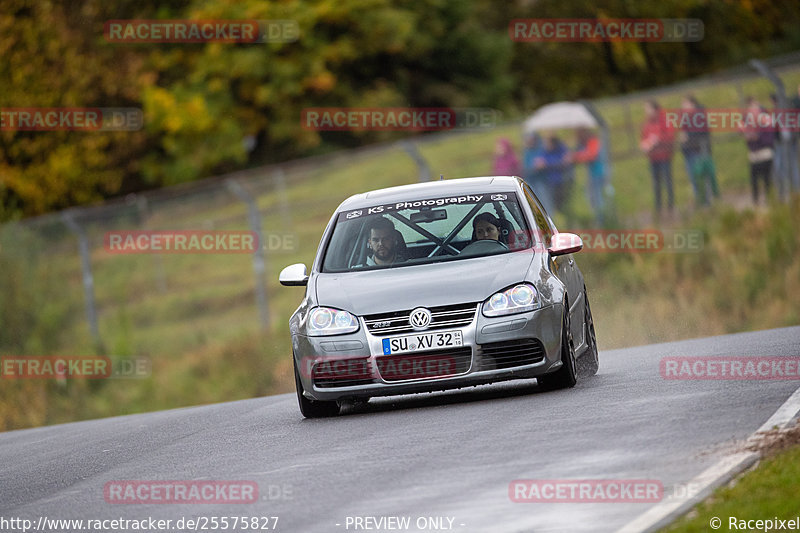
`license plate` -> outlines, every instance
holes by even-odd
[[[390,355],[414,352],[421,352],[446,348],[459,347],[463,345],[462,332],[457,330],[437,332],[413,334],[386,338],[382,339],[383,355]]]

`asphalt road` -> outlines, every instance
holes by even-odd
[[[676,356],[800,356],[800,326],[600,352],[601,372],[567,391],[539,392],[533,380],[442,393],[373,400],[366,406],[330,420],[303,420],[293,394],[10,432],[0,435],[0,518],[67,519],[161,518],[175,521],[179,518],[278,516],[277,531],[291,532],[388,531],[425,531],[446,530],[466,532],[503,531],[614,531],[649,508],[654,503],[514,503],[509,496],[509,484],[515,479],[658,479],[668,497],[681,496],[688,481],[753,433],[797,389],[798,381],[676,381],[663,379],[658,371],[660,358]],[[257,483],[260,501],[243,504],[110,504],[103,498],[106,482],[124,480],[243,480]],[[409,529],[376,528],[376,521],[362,521],[356,530],[355,517],[379,519],[410,517]]]

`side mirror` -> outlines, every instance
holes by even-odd
[[[280,272],[279,279],[280,284],[287,286],[306,286],[309,278],[306,272],[306,266],[302,263],[298,263],[286,267]]]
[[[557,256],[574,253],[579,251],[582,249],[583,245],[582,239],[576,234],[564,232],[566,233],[558,233],[554,235],[551,240],[551,244],[548,250],[551,256]]]

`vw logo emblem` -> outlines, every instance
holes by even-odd
[[[432,317],[430,311],[422,306],[412,311],[409,317],[409,323],[414,330],[422,330],[427,329],[431,322]]]

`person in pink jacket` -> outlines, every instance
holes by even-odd
[[[503,137],[497,140],[495,148],[493,166],[492,171],[494,175],[503,176],[521,176],[521,169],[520,162],[515,154],[513,146],[508,138]]]

